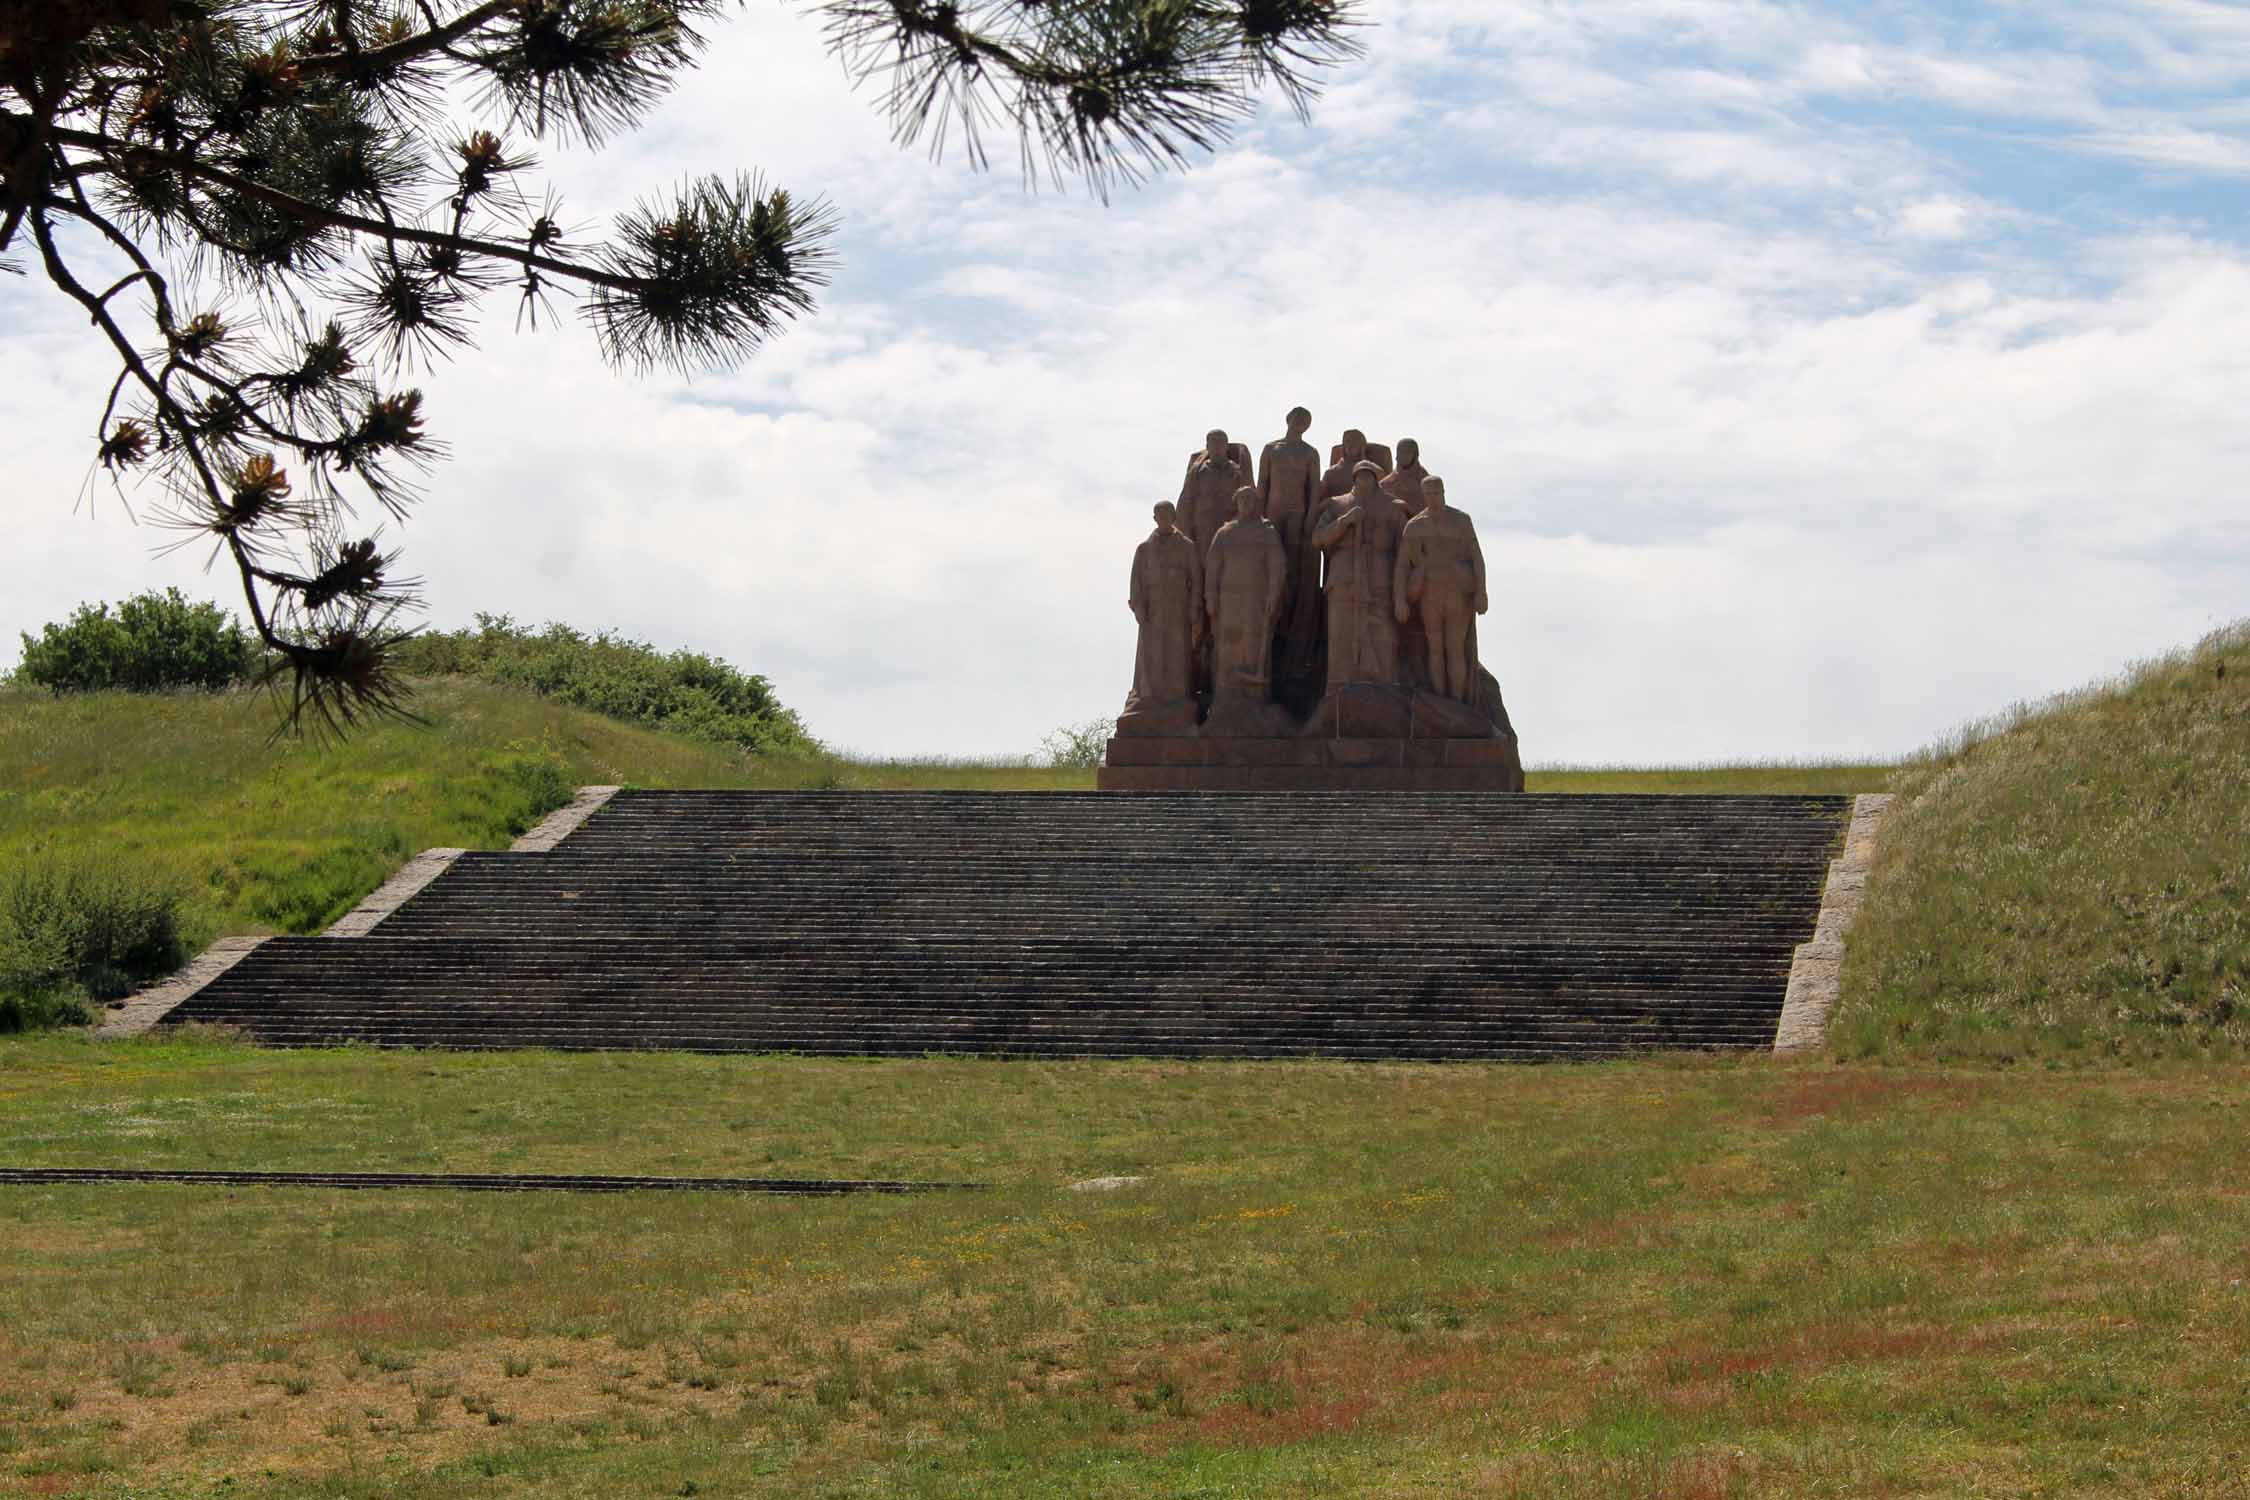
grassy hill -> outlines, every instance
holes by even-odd
[[[1976,727],[1901,768],[1891,788],[1901,795],[1884,831],[1864,913],[1851,936],[1832,1044],[1843,1054],[2007,1059],[2218,1054],[2241,1056],[2250,1045],[2250,622],[2118,678]]]
[[[624,723],[504,685],[450,676],[422,682],[413,704],[428,725],[391,724],[370,729],[341,744],[271,739],[274,710],[258,693],[50,696],[22,691],[0,693],[0,865],[47,852],[113,860],[173,881],[190,895],[185,914],[192,944],[224,932],[317,931],[368,893],[402,862],[427,846],[501,847],[583,784],[716,787],[913,784],[931,775],[965,785],[1079,785],[1085,775],[1026,767],[889,767],[856,765],[817,755],[755,757],[734,746]]]

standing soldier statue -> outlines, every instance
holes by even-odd
[[[1260,719],[1271,719],[1263,710],[1271,706],[1270,660],[1273,629],[1287,587],[1288,563],[1276,526],[1261,517],[1258,491],[1246,486],[1237,491],[1235,518],[1219,530],[1204,565],[1204,602],[1213,638],[1214,682],[1211,719],[1214,724],[1243,707]]]
[[[1484,561],[1471,517],[1448,507],[1443,479],[1433,476],[1422,479],[1423,510],[1404,525],[1395,564],[1395,618],[1403,626],[1416,605],[1427,645],[1429,682],[1433,692],[1469,704],[1478,679],[1473,619],[1488,610]]]
[[[1388,474],[1392,467],[1392,458],[1389,450],[1377,444],[1370,444],[1360,429],[1353,428],[1345,430],[1340,440],[1331,450],[1331,467],[1324,473],[1322,481],[1324,493],[1333,498],[1347,494],[1352,490],[1357,465],[1363,461],[1375,462],[1379,476]]]
[[[1374,462],[1362,459],[1356,467],[1352,492],[1328,501],[1316,521],[1311,539],[1313,547],[1325,554],[1328,639],[1327,689],[1356,682],[1391,686],[1399,681],[1398,638],[1392,598],[1400,537],[1407,520],[1401,507],[1378,487],[1382,472]]]
[[[1272,673],[1277,695],[1292,708],[1302,713],[1318,695],[1319,557],[1309,544],[1310,523],[1325,497],[1321,484],[1323,470],[1317,449],[1303,439],[1312,415],[1299,406],[1286,415],[1286,435],[1266,444],[1259,459],[1257,484],[1266,518],[1278,531],[1288,562],[1288,583],[1275,632]]]
[[[1384,476],[1380,483],[1381,488],[1404,507],[1409,518],[1419,514],[1423,506],[1422,482],[1429,473],[1421,463],[1418,440],[1411,438],[1402,438],[1397,445],[1398,466],[1393,472]]]
[[[1139,625],[1133,685],[1118,723],[1119,734],[1192,734],[1198,720],[1195,693],[1198,661],[1204,635],[1203,577],[1200,551],[1176,525],[1176,508],[1171,502],[1159,502],[1152,511],[1156,530],[1135,550],[1128,603]]]
[[[1199,558],[1207,551],[1215,534],[1234,512],[1233,498],[1237,489],[1256,483],[1245,461],[1237,461],[1225,430],[1215,429],[1207,434],[1205,451],[1190,465],[1179,497],[1180,525],[1197,547]]]

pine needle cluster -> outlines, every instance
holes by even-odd
[[[271,654],[289,723],[340,729],[405,708],[395,651],[419,588],[364,516],[406,519],[444,446],[428,433],[413,373],[474,342],[486,296],[512,291],[521,325],[571,299],[612,363],[628,369],[727,367],[812,308],[829,275],[836,216],[825,200],[769,186],[754,173],[692,180],[644,200],[597,240],[565,224],[554,192],[528,189],[538,142],[602,143],[633,128],[697,59],[728,0],[0,0],[0,270],[35,270],[81,309],[119,364],[93,432],[93,472],[114,481],[145,473],[160,488],[162,521],[238,572],[253,627]],[[1027,176],[1084,177],[1099,194],[1220,144],[1270,84],[1302,114],[1320,70],[1355,53],[1353,0],[813,0],[852,76],[880,82],[899,139],[959,140],[980,167],[996,127],[1018,138]],[[483,117],[471,130],[447,123],[463,99]]]

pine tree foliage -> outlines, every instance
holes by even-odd
[[[147,473],[160,490],[163,522],[234,569],[295,723],[345,729],[367,715],[404,711],[394,652],[418,590],[381,539],[381,519],[404,520],[444,446],[428,432],[413,373],[473,342],[487,295],[513,296],[519,325],[551,321],[558,300],[573,301],[611,362],[626,369],[729,367],[811,308],[830,271],[835,213],[824,200],[769,185],[754,173],[692,180],[645,199],[597,240],[565,222],[553,191],[531,186],[537,142],[603,143],[633,128],[696,60],[729,0],[0,0],[0,269],[42,277],[79,308],[118,363],[92,435],[92,462],[114,478]],[[1323,69],[1357,53],[1355,0],[808,0],[850,75],[877,84],[899,140],[958,145],[980,167],[996,131],[1017,139],[1027,179],[1084,179],[1100,195],[1220,145],[1270,85],[1303,114]],[[451,123],[464,103],[478,123]]]

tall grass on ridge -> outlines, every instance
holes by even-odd
[[[546,698],[652,728],[767,754],[807,754],[818,748],[795,713],[782,704],[766,677],[744,673],[718,658],[691,651],[661,652],[651,645],[606,631],[590,635],[556,622],[536,631],[518,626],[510,617],[479,613],[473,630],[422,633],[394,647],[399,671],[416,676],[462,675],[522,688]]]
[[[2146,663],[2124,676],[1972,726],[1902,767],[1894,783],[1901,795],[1879,849],[1866,909],[1853,935],[1833,1039],[1843,1054],[1995,1058],[2250,1053],[2250,620],[2211,634],[2195,648]]]

